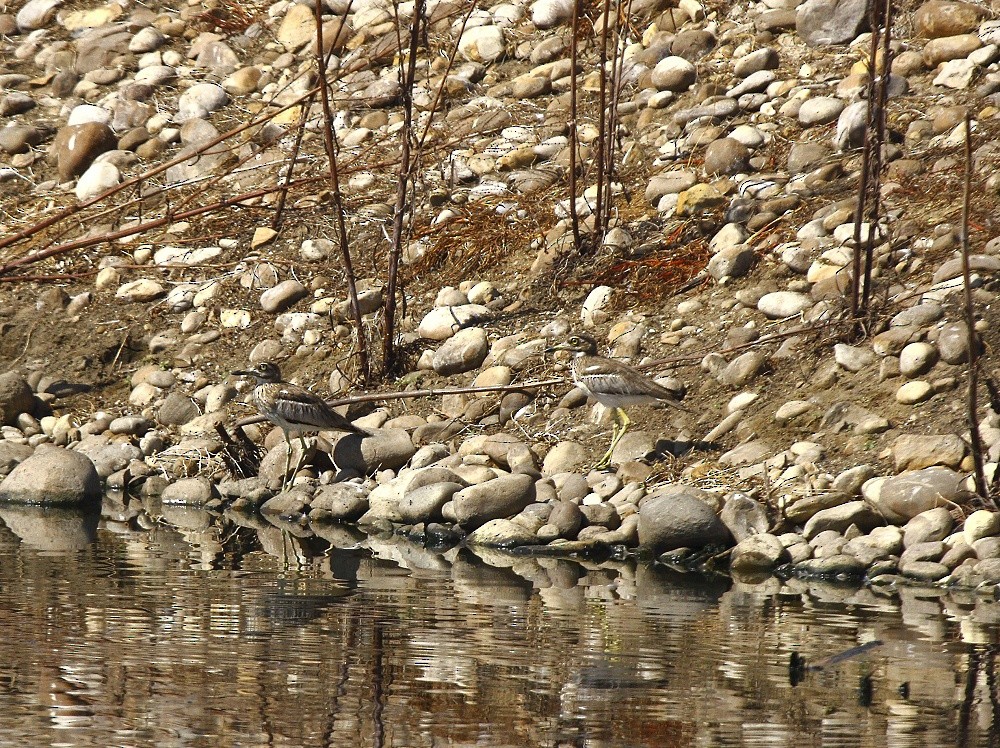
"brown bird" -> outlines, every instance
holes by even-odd
[[[574,333],[559,343],[548,348],[549,352],[564,350],[574,353],[571,369],[574,381],[586,394],[605,406],[614,409],[615,419],[610,447],[594,467],[598,469],[608,467],[614,449],[631,423],[623,408],[630,405],[651,404],[660,402],[685,412],[691,412],[677,403],[677,395],[629,365],[617,360],[602,357],[597,354],[597,341],[589,335],[582,333]]]
[[[305,433],[332,430],[369,436],[370,432],[355,425],[337,413],[319,396],[305,388],[283,381],[279,366],[272,362],[262,362],[250,370],[240,370],[232,373],[253,378],[256,386],[252,394],[252,401],[262,416],[282,430],[287,446],[286,460],[283,476],[283,488],[288,475],[292,450],[290,432],[298,432],[302,452],[296,470],[300,469],[305,453]]]

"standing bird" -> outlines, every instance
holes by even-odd
[[[295,431],[299,433],[301,452],[296,471],[300,468],[305,455],[305,433],[328,430],[339,431],[367,436],[371,433],[358,427],[334,411],[321,397],[302,387],[282,381],[279,366],[271,362],[262,362],[250,370],[240,370],[232,373],[253,378],[256,384],[252,394],[252,401],[262,416],[282,430],[287,446],[285,466],[283,476],[283,488],[289,472],[292,449],[290,432]]]
[[[691,412],[677,403],[677,395],[623,362],[598,356],[596,339],[586,334],[576,332],[561,342],[546,349],[548,353],[563,350],[574,352],[574,357],[571,368],[574,381],[585,393],[605,406],[614,409],[615,419],[610,447],[594,468],[599,469],[607,467],[610,463],[612,453],[631,423],[623,408],[628,405],[649,404],[661,402],[684,412]]]

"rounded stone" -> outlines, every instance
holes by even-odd
[[[288,279],[265,291],[260,298],[260,303],[263,310],[268,313],[279,313],[288,309],[309,294],[308,289],[295,279]]]
[[[432,360],[432,366],[435,372],[443,376],[447,376],[472,370],[478,368],[485,359],[489,351],[489,344],[486,332],[483,328],[475,327],[463,328],[446,341],[434,354]]]
[[[742,143],[732,138],[727,137],[716,140],[709,144],[705,151],[704,164],[705,171],[711,175],[730,175],[746,171],[750,154],[749,149]]]
[[[937,350],[934,345],[926,342],[915,342],[905,346],[900,353],[900,373],[909,378],[923,375],[933,367],[937,359]]]
[[[660,91],[664,90],[678,92],[686,91],[695,81],[697,77],[697,68],[690,61],[678,56],[669,56],[657,62],[651,73],[651,81],[653,86]]]
[[[104,161],[99,161],[92,164],[80,177],[75,188],[74,193],[79,201],[83,202],[95,197],[118,185],[122,180],[121,172],[114,164]]]
[[[836,121],[845,105],[842,99],[834,97],[816,97],[805,100],[799,109],[798,116],[799,123],[804,127],[823,125]]]
[[[21,414],[32,412],[34,405],[34,396],[31,388],[26,379],[16,372],[9,371],[0,375],[0,425],[13,425]]]
[[[51,448],[38,451],[15,467],[0,485],[0,502],[55,505],[80,505],[99,500],[101,495],[101,482],[94,464],[85,454],[59,448]]]
[[[812,307],[812,300],[807,294],[793,291],[778,291],[762,295],[757,304],[757,309],[771,319],[783,319],[800,314]]]
[[[905,383],[898,388],[895,395],[897,402],[910,405],[926,401],[933,396],[934,392],[933,386],[929,383],[923,380],[914,380]]]

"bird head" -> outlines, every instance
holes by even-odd
[[[570,351],[577,355],[587,354],[588,355],[597,355],[597,341],[590,335],[583,333],[573,333],[563,340],[556,344],[547,348],[546,352],[564,351]]]
[[[234,374],[246,376],[253,378],[258,383],[281,382],[281,373],[278,365],[272,362],[265,361],[258,363],[253,369],[233,371]]]

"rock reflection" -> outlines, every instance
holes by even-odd
[[[0,685],[0,733],[20,744],[208,746],[259,743],[310,746],[556,745],[659,746],[892,746],[996,743],[995,649],[998,603],[967,591],[904,589],[895,594],[819,581],[709,578],[622,561],[530,557],[458,548],[440,552],[388,537],[364,537],[347,527],[327,526],[307,534],[263,521],[202,512],[167,516],[162,507],[129,503],[105,512],[104,531],[83,533],[61,554],[40,553],[19,533],[40,523],[13,516],[0,542],[16,562],[0,565]],[[793,686],[788,676],[793,651],[824,669],[804,668]],[[852,650],[879,639],[884,645]]]
[[[25,544],[38,550],[49,551],[68,551],[84,549],[91,545],[95,539],[100,517],[99,511],[56,507],[12,504],[0,504],[0,521]]]

